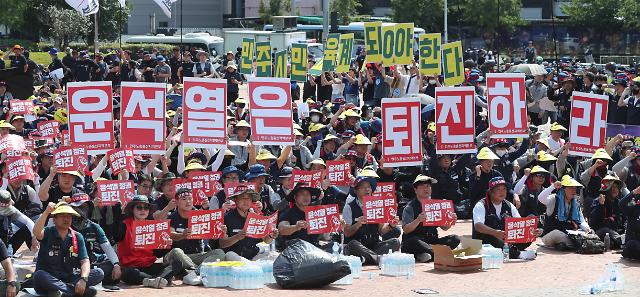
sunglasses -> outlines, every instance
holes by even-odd
[[[146,209],[146,211],[150,210],[150,207],[146,205],[139,205],[135,207],[135,209],[141,211],[145,211]]]

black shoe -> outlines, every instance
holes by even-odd
[[[93,297],[97,295],[97,291],[94,287],[90,286],[86,287],[83,297]]]
[[[415,255],[415,259],[416,263],[427,263],[431,261],[432,260],[432,256],[428,253],[420,253],[422,254],[417,254]]]
[[[568,251],[570,250],[566,243],[559,243],[554,246],[555,248],[556,249],[560,251]]]

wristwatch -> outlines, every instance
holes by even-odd
[[[8,281],[8,286],[10,286],[16,288],[17,286],[16,281],[10,281],[9,283]]]
[[[80,279],[84,281],[86,283],[88,283],[88,277],[81,277]]]

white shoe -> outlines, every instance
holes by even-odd
[[[537,255],[537,252],[534,250],[526,250],[521,252],[520,251],[519,259],[526,260],[532,260],[536,259]]]
[[[158,288],[158,289],[166,287],[168,285],[168,281],[166,279],[159,277],[155,278],[147,278],[143,279],[143,286],[148,287],[154,288]]]
[[[202,284],[202,282],[201,277],[196,274],[195,271],[191,271],[185,276],[184,276],[182,281],[184,285],[185,284],[193,286],[197,286]]]

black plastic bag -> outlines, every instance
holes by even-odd
[[[330,284],[350,274],[351,272],[348,262],[343,260],[336,261],[331,255],[303,240],[296,239],[289,242],[289,246],[282,252],[274,262],[273,267],[273,273],[277,284],[283,288],[287,289],[306,288],[319,288]]]
[[[569,233],[568,235],[572,242],[575,248],[576,253],[581,254],[601,254],[605,252],[605,246],[598,236],[594,234],[587,234],[581,233],[573,234]]]

